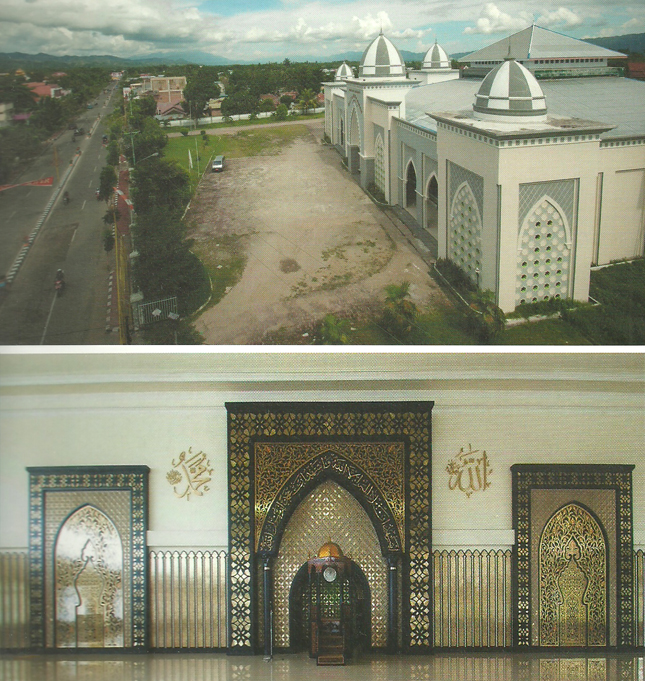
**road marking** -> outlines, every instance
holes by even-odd
[[[89,187],[92,187],[93,184],[93,180],[90,180],[89,185]]]
[[[98,166],[96,164],[93,171],[95,173],[97,169]]]
[[[70,241],[70,244],[73,243],[76,233],[78,228],[76,228],[73,233],[72,237]]]
[[[40,345],[44,344],[45,337],[47,332],[48,326],[53,312],[54,306],[56,302],[57,296],[57,292],[55,292],[51,307],[49,313],[43,333],[40,343]]]
[[[17,212],[17,210],[13,212],[9,219],[12,219]]]
[[[81,210],[83,210],[86,204],[86,200],[83,201],[85,202],[83,202]]]

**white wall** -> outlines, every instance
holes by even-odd
[[[28,543],[28,466],[123,464],[144,464],[150,466],[149,543],[151,547],[226,547],[227,541],[226,401],[288,401],[433,400],[433,524],[435,546],[505,546],[512,543],[510,466],[515,463],[633,463],[635,543],[645,546],[645,461],[641,452],[645,436],[645,356],[626,354],[383,354],[238,354],[153,354],[0,356],[0,549],[25,548]],[[206,453],[214,470],[209,490],[202,498],[177,499],[166,477],[173,459],[189,447]],[[490,489],[470,495],[448,488],[447,462],[468,445],[488,453],[492,469]]]

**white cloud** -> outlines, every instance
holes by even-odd
[[[513,17],[508,14],[503,12],[493,3],[487,3],[482,10],[480,16],[476,21],[475,27],[466,27],[463,32],[468,35],[477,34],[507,33],[520,30],[531,24],[531,17],[525,12],[520,12],[520,17]]]
[[[607,30],[625,24],[625,32],[639,31],[638,15],[621,4],[625,0],[567,0],[567,7],[559,6],[559,0],[531,0],[532,5],[516,0],[496,0],[483,6],[470,0],[393,0],[375,6],[374,0],[277,0],[274,8],[255,11],[242,11],[231,16],[219,16],[206,8],[219,4],[202,0],[0,0],[0,43],[4,51],[45,52],[53,54],[115,54],[123,56],[137,56],[153,52],[185,50],[201,50],[240,59],[281,59],[286,56],[308,58],[322,53],[323,45],[332,54],[350,50],[359,52],[382,30],[401,49],[421,51],[418,47],[433,25],[440,43],[453,51],[472,49],[473,42],[483,42],[489,34],[514,32],[530,24],[537,8],[541,25],[574,29],[584,23],[587,27],[594,16],[602,17],[601,27]],[[464,17],[475,23],[462,31]],[[482,37],[465,39],[464,35]]]
[[[577,14],[565,7],[559,7],[559,9],[544,13],[537,19],[536,23],[540,26],[548,28],[549,27],[556,26],[569,29],[580,25],[583,23],[583,19]]]

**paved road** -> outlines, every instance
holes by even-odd
[[[66,131],[55,142],[60,160],[59,171],[61,179],[78,146],[82,152],[65,186],[72,200],[66,207],[60,196],[28,253],[8,292],[0,297],[0,344],[99,344],[119,342],[115,334],[105,334],[107,283],[110,267],[109,260],[103,249],[103,216],[106,210],[105,204],[96,201],[95,194],[101,169],[105,163],[105,150],[102,144],[103,125],[100,121],[92,134],[72,142],[72,131]],[[7,271],[22,246],[24,239],[34,228],[53,192],[53,188],[29,187],[6,190],[0,194],[0,253],[0,272]],[[53,152],[51,147],[20,177],[19,183],[54,175],[54,187],[57,183]],[[85,112],[77,124],[90,131],[100,113],[102,118],[113,109],[107,95],[100,95],[98,106]],[[67,285],[62,295],[56,296],[54,289],[55,272],[59,268],[64,269]]]

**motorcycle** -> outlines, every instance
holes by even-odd
[[[70,197],[68,192],[65,192],[63,196],[63,201],[64,205],[68,205],[70,201]]]
[[[64,273],[60,268],[57,272],[55,282],[55,289],[58,296],[62,295],[65,285]]]

